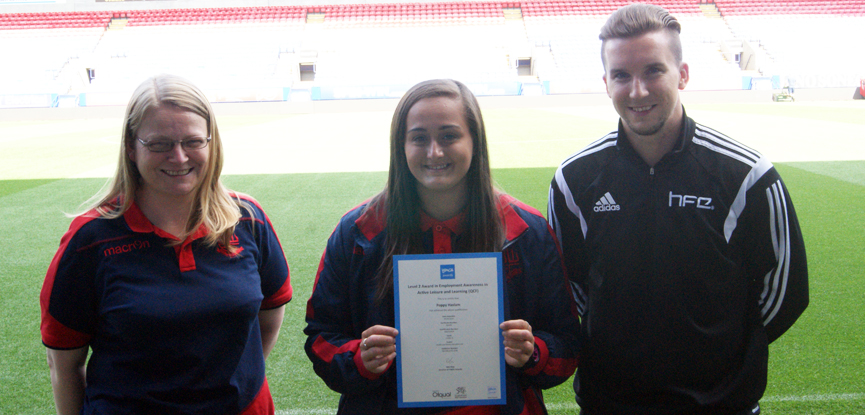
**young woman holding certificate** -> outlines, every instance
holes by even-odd
[[[563,383],[573,374],[576,364],[578,317],[563,269],[558,243],[540,212],[495,189],[492,183],[484,126],[477,100],[464,84],[450,80],[430,80],[414,86],[402,98],[393,117],[390,137],[391,149],[388,182],[383,191],[344,215],[329,239],[318,270],[315,286],[307,305],[306,350],[316,372],[330,388],[342,394],[338,414],[546,414],[541,390]],[[504,321],[501,326],[506,367],[506,405],[422,408],[397,408],[396,338],[393,284],[393,256],[407,254],[500,252],[503,258]]]

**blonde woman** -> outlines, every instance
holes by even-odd
[[[94,197],[92,207],[74,219],[48,269],[40,299],[42,312],[41,333],[47,352],[55,403],[59,414],[125,413],[194,414],[273,414],[274,410],[264,373],[264,361],[276,343],[285,307],[292,294],[287,263],[270,221],[254,198],[229,191],[221,183],[222,145],[211,106],[202,92],[183,78],[161,74],[145,81],[135,91],[126,110],[118,170],[105,192]]]

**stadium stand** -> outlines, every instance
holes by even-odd
[[[470,1],[294,5],[258,7],[211,7],[17,13],[0,14],[0,54],[15,63],[1,67],[0,106],[100,105],[121,103],[141,80],[157,72],[172,72],[195,79],[216,101],[320,99],[397,96],[410,84],[433,77],[449,77],[464,80],[480,95],[492,94],[604,92],[597,34],[606,17],[628,0],[543,0],[509,1]],[[771,86],[796,81],[798,87],[852,85],[865,69],[862,55],[844,51],[843,42],[826,40],[856,36],[865,18],[865,0],[719,0],[707,3],[691,0],[661,0],[654,2],[667,8],[683,22],[683,48],[693,76],[689,89],[739,89],[760,86],[756,79],[771,79]]]
[[[865,25],[865,1],[859,0],[826,1],[810,0],[782,0],[776,1],[738,0],[716,0],[716,4],[735,37],[747,42],[765,54],[765,64],[761,66],[764,71],[776,74],[781,85],[802,88],[853,86],[865,75],[865,55],[850,48],[850,42],[862,38],[862,29]]]

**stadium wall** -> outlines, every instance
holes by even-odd
[[[235,7],[254,7],[300,5],[317,5],[358,4],[358,0],[0,0],[0,13],[58,12],[71,11],[91,11],[145,9],[202,8]],[[387,0],[386,3],[422,3],[422,1],[414,0]]]
[[[394,111],[398,98],[380,99],[341,100],[294,102],[258,102],[214,103],[214,109],[218,116],[238,115],[335,113],[346,112]],[[610,106],[610,98],[605,94],[564,94],[560,95],[525,96],[484,96],[478,97],[481,109],[520,108],[546,108],[592,106]],[[36,108],[0,108],[0,122],[75,119],[122,118],[125,108],[125,103],[120,105],[84,107]],[[685,91],[681,92],[683,104],[772,102],[772,90]],[[813,89],[796,89],[795,94],[797,102],[820,101],[841,101],[850,100],[854,91],[850,88],[815,88]],[[784,102],[777,105],[790,105]]]

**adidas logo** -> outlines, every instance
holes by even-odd
[[[595,212],[618,211],[622,208],[617,204],[616,203],[611,194],[608,191],[595,205],[593,209]]]

